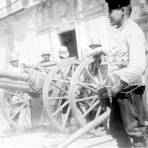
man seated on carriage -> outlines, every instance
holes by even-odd
[[[124,0],[126,1],[118,0],[105,0],[108,4],[110,24],[116,27],[119,31],[116,41],[116,45],[110,54],[110,59],[111,63],[109,64],[109,68],[112,73],[112,84],[111,91],[113,96],[112,109],[110,119],[110,130],[113,136],[119,141],[121,146],[125,145],[130,147],[130,142],[129,138],[132,138],[134,147],[147,147],[147,139],[145,127],[143,119],[143,111],[142,94],[144,91],[144,86],[138,87],[138,85],[143,83],[142,77],[144,73],[146,64],[146,58],[145,49],[146,51],[145,43],[145,39],[144,34],[142,30],[130,17],[132,10],[130,0]],[[119,132],[116,131],[120,129],[120,132],[123,128],[123,140],[119,139]],[[126,90],[123,88],[133,85],[136,84],[134,90],[130,90],[129,88]],[[115,120],[118,119],[118,122],[115,122]],[[120,114],[116,113],[120,111]]]
[[[132,147],[132,143],[136,147],[147,147],[147,140],[146,131],[143,119],[143,110],[142,95],[144,91],[143,81],[142,77],[145,70],[146,61],[145,48],[145,39],[144,34],[140,27],[132,20],[131,20],[130,16],[132,9],[130,2],[130,0],[121,1],[119,0],[106,0],[108,4],[109,8],[109,15],[110,21],[112,26],[116,26],[116,28],[120,30],[117,38],[115,46],[107,53],[109,58],[108,71],[108,81],[107,85],[109,85],[111,89],[106,88],[100,89],[98,93],[101,103],[101,94],[104,94],[106,91],[106,98],[109,98],[108,93],[111,92],[112,96],[111,112],[110,119],[110,123],[109,127],[110,133],[116,140],[119,147]],[[99,62],[100,60],[97,56],[103,54],[101,49],[94,50],[90,56],[93,56],[96,62]]]

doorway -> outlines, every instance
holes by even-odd
[[[59,34],[60,40],[62,45],[67,47],[67,48],[69,52],[69,56],[72,57],[77,57],[78,59],[77,44],[76,39],[76,35],[75,30],[71,30],[69,31],[63,32]]]

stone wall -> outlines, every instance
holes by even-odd
[[[57,49],[60,44],[58,34],[66,31],[75,29],[77,40],[78,56],[81,60],[83,57],[82,53],[87,49],[89,43],[92,38],[101,38],[103,45],[105,49],[109,48],[109,39],[108,35],[109,25],[108,21],[105,16],[107,13],[107,7],[103,0],[55,0],[47,1],[35,0],[29,1],[23,1],[24,9],[9,16],[5,18],[0,21],[0,41],[4,47],[3,47],[8,54],[13,51],[20,52],[20,58],[23,62],[35,64],[41,60],[41,55],[43,48],[48,48],[51,53],[54,60],[58,59]],[[134,0],[132,2],[133,7],[133,11],[132,16],[135,20],[141,18],[141,9],[142,7],[140,1]],[[31,59],[27,55],[34,55]]]

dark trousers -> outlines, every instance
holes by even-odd
[[[144,140],[146,137],[146,132],[143,120],[143,110],[142,95],[134,94],[130,94],[128,97],[120,94],[115,98],[113,98],[112,106],[111,106],[110,125],[109,130],[111,135],[115,138],[119,147],[120,148],[128,148],[132,147],[131,138],[135,145],[140,143],[144,144]]]

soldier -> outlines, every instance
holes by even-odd
[[[19,59],[17,54],[12,54],[9,60],[10,66],[8,69],[10,71],[16,73],[14,72],[21,73],[23,69],[19,66]]]
[[[93,62],[89,65],[88,69],[91,74],[93,78],[94,82],[91,81],[91,78],[89,83],[93,83],[91,84],[93,87],[93,84],[95,89],[97,83],[99,87],[100,85],[100,73],[102,76],[102,80],[106,81],[107,75],[107,71],[106,64],[104,59],[106,58],[106,54],[103,50],[101,43],[101,41],[100,40],[95,38],[95,39],[92,40],[89,45],[90,49],[85,53],[85,57],[92,57],[94,58],[94,62]],[[87,120],[90,121],[94,119],[96,115],[97,107],[92,110],[94,111],[91,111],[87,117]],[[84,79],[86,79],[83,81],[87,82],[89,79],[88,75],[85,75]],[[106,127],[105,123],[103,123],[104,127]],[[95,81],[95,86],[94,84]],[[102,82],[103,84],[103,81]]]
[[[63,60],[69,57],[69,53],[67,47],[65,46],[60,46],[59,49],[59,56],[60,60]],[[68,105],[66,105],[62,110],[62,119],[63,123],[66,117],[66,112],[68,108]],[[70,124],[71,120],[71,115],[70,113],[67,123]],[[65,101],[68,101],[63,99],[61,103],[61,105],[65,103]],[[67,78],[68,80],[68,76],[67,74]]]
[[[26,106],[25,104],[25,107],[21,109],[18,115],[18,126],[19,130],[21,130],[25,128],[26,126],[30,126],[31,124],[31,118],[30,107],[28,103]],[[30,98],[31,97],[27,94],[23,94],[23,93],[19,91],[15,91],[16,92],[14,93],[18,95],[13,95],[12,96],[10,100],[10,101],[12,104],[16,104],[17,105],[10,106],[11,113],[12,115],[15,114],[16,110],[20,108],[19,104],[16,103],[23,100],[22,99],[22,98],[18,96],[24,96],[24,97],[28,102]],[[11,55],[9,62],[10,62],[10,66],[8,70],[12,72],[13,73],[23,73],[24,71],[22,67],[20,65],[18,55],[14,53],[14,54]],[[13,131],[14,127],[10,125]],[[14,92],[14,90],[11,91]]]
[[[98,92],[100,99],[102,92],[106,92],[106,99],[107,97],[107,92],[110,91],[112,95],[112,100],[110,120],[110,125],[109,129],[112,136],[117,140],[118,146],[123,148],[132,147],[132,143],[136,147],[147,147],[147,140],[146,131],[143,119],[143,108],[142,99],[143,87],[137,84],[142,83],[142,76],[144,72],[146,64],[145,47],[145,39],[144,34],[140,27],[130,18],[130,16],[132,9],[130,2],[130,0],[105,0],[108,4],[110,24],[119,30],[118,38],[117,36],[115,47],[109,52],[109,74],[110,80],[111,89],[107,91],[108,90],[103,89]],[[132,85],[136,89],[132,91],[130,86],[126,91],[125,88]],[[123,91],[124,88],[124,92]]]
[[[50,58],[51,54],[49,51],[44,51],[44,53],[42,55],[43,61],[42,59],[41,63],[50,62]]]
[[[104,65],[102,64],[107,62],[107,56],[105,52],[104,53],[101,43],[102,42],[98,39],[93,39],[90,44],[89,46],[91,50],[90,50],[85,54],[86,58],[88,56],[93,56],[95,60],[96,61],[91,64],[93,65],[90,65],[90,71],[92,74],[94,78],[94,81],[95,79],[97,83],[98,79],[98,64]],[[104,70],[101,70],[103,77],[104,76],[106,75],[102,73],[105,71]],[[101,69],[105,66],[100,66]]]

